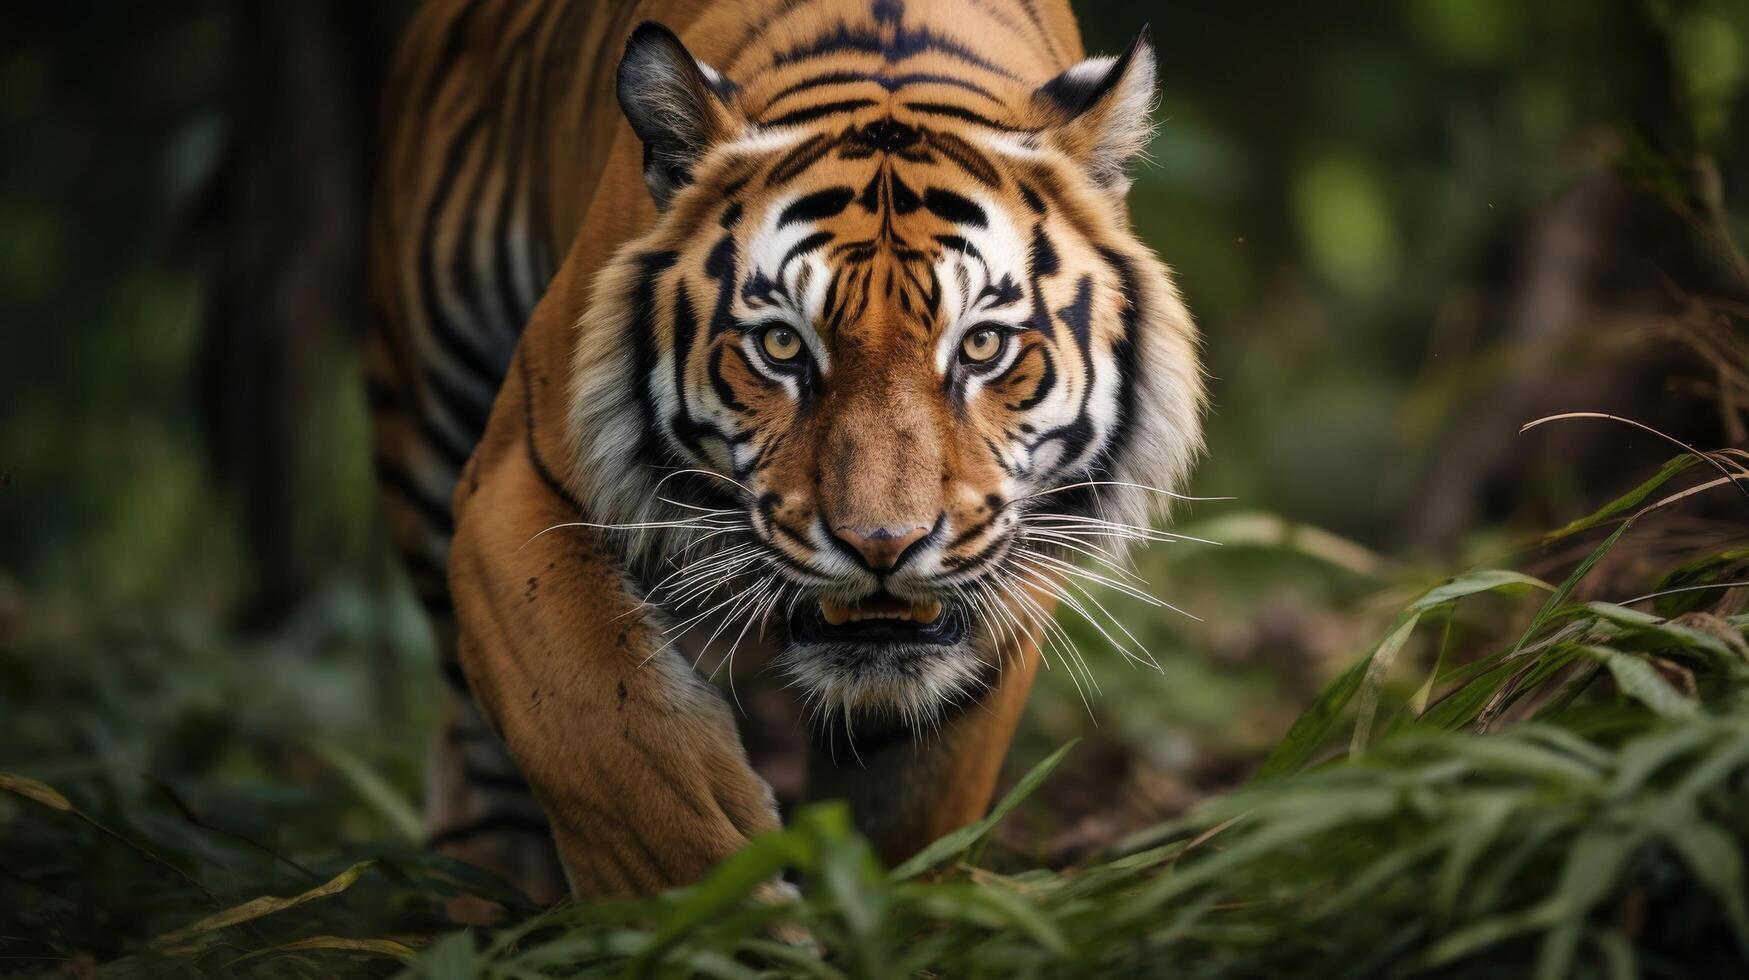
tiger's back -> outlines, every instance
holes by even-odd
[[[522,3],[434,0],[422,7],[403,40],[385,105],[388,128],[371,238],[371,289],[377,321],[367,345],[366,371],[375,464],[388,530],[436,636],[449,704],[428,773],[428,828],[432,845],[522,881],[540,899],[561,891],[543,817],[515,765],[470,695],[454,646],[454,608],[447,579],[454,488],[480,439],[524,328],[566,253],[607,161],[619,115],[612,96],[612,69],[638,11],[631,6],[544,0]]]

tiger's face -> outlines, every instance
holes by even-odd
[[[1196,450],[1201,396],[1191,325],[1162,267],[1133,239],[1122,211],[1120,167],[1075,157],[1108,134],[1073,129],[1082,115],[1130,111],[1152,99],[1152,59],[1144,45],[1079,73],[1078,106],[1031,105],[1033,127],[990,126],[895,99],[874,99],[815,118],[801,111],[761,124],[736,111],[735,90],[660,34],[642,57],[636,35],[621,72],[623,104],[646,145],[646,175],[662,207],[655,230],[623,253],[598,287],[601,320],[617,326],[612,343],[580,353],[576,408],[586,500],[615,524],[666,525],[686,532],[645,538],[654,600],[672,599],[678,615],[784,622],[787,666],[804,692],[832,711],[891,710],[914,721],[986,681],[1004,647],[1046,628],[1051,590],[1065,561],[1103,527],[1146,522],[1149,490],[1176,487]],[[652,109],[637,96],[673,76],[685,84]],[[679,129],[690,150],[663,145]],[[683,103],[703,119],[676,122]]]

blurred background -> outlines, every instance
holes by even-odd
[[[1194,494],[1234,498],[1185,506],[1177,529],[1224,544],[1157,544],[1137,562],[1150,590],[1196,618],[1102,596],[1162,664],[1159,672],[1134,668],[1068,615],[1102,690],[1083,699],[1061,669],[1046,673],[1011,762],[1020,771],[1076,734],[1089,738],[1006,834],[1010,845],[1060,862],[1242,780],[1321,685],[1367,649],[1407,596],[1454,568],[1496,559],[1556,578],[1580,553],[1527,545],[1646,478],[1676,449],[1628,426],[1573,420],[1519,434],[1522,423],[1563,411],[1631,416],[1702,449],[1747,444],[1749,269],[1729,242],[1749,240],[1749,5],[1735,0],[1404,0],[1330,5],[1271,0],[1256,4],[1080,4],[1089,51],[1118,51],[1149,21],[1162,61],[1161,128],[1130,199],[1140,232],[1173,267],[1204,332],[1214,405]],[[8,6],[0,26],[0,284],[0,768],[46,780],[146,834],[198,819],[286,853],[330,854],[371,841],[418,848],[421,769],[441,690],[424,621],[385,545],[370,473],[359,356],[365,318],[361,240],[374,168],[378,95],[407,3],[358,1],[67,3]],[[1586,587],[1602,595],[1748,538],[1737,500],[1715,494],[1625,543]],[[65,874],[45,902],[81,900],[72,855]],[[1501,632],[1482,606],[1455,631]]]

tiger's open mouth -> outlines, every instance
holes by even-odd
[[[788,618],[790,638],[797,643],[843,643],[953,645],[963,642],[968,631],[968,616],[959,605],[938,600],[908,601],[882,591],[848,604],[828,599],[796,608]]]

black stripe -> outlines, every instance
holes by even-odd
[[[983,209],[973,201],[956,193],[939,188],[928,188],[923,195],[923,206],[936,215],[949,222],[983,228],[987,223],[987,217]]]
[[[446,534],[453,534],[454,524],[447,501],[434,500],[415,482],[410,473],[395,462],[378,457],[376,461],[377,477],[382,486],[393,491],[418,511],[427,522]]]
[[[513,833],[551,837],[551,828],[544,819],[524,814],[499,812],[489,814],[468,822],[447,828],[427,838],[427,847],[434,849],[496,833]]]
[[[449,78],[452,67],[458,62],[467,45],[469,22],[479,5],[475,3],[467,3],[447,27],[438,58],[434,61],[428,88],[422,103],[426,107],[436,107],[439,103],[438,97],[444,84]]]
[[[535,437],[535,416],[533,404],[533,386],[529,376],[525,357],[518,356],[518,363],[523,376],[526,444],[525,450],[538,477],[548,490],[564,501],[579,515],[584,514],[584,508],[572,495],[569,490],[550,470],[541,455]]]
[[[482,216],[482,203],[492,165],[492,152],[502,142],[498,129],[498,120],[495,116],[485,122],[481,161],[468,175],[462,209],[461,227],[453,242],[448,264],[449,284],[467,311],[473,336],[481,338],[498,327],[487,307],[486,291],[481,282],[480,271],[473,263],[473,247],[476,230]],[[437,197],[441,208],[449,203],[444,197]],[[428,225],[424,238],[429,241],[433,236]]]
[[[720,344],[713,347],[707,373],[714,392],[722,405],[731,411],[740,412],[746,411],[746,407],[738,398],[722,372],[722,362],[726,351],[732,351],[740,358],[747,369],[755,378],[763,378],[753,367],[739,345]]]
[[[495,384],[502,376],[501,352],[480,344],[478,336],[470,336],[448,316],[439,300],[437,284],[438,262],[434,247],[439,236],[431,232],[440,222],[442,212],[447,205],[473,140],[480,130],[481,115],[477,113],[462,125],[448,151],[437,186],[425,210],[421,228],[418,265],[418,287],[421,310],[426,316],[434,338],[447,353],[475,374],[485,384]]]
[[[944,234],[934,236],[935,240],[945,248],[964,255],[981,262],[983,258],[980,252],[973,243],[959,235]]]
[[[631,301],[632,317],[631,326],[634,358],[632,383],[635,398],[642,410],[640,418],[641,430],[636,462],[659,469],[676,456],[664,441],[657,427],[660,409],[651,386],[659,360],[655,344],[656,332],[655,290],[658,276],[678,260],[678,252],[670,250],[643,253],[636,257],[639,273]]]
[[[1057,318],[1070,328],[1071,333],[1085,357],[1090,354],[1091,336],[1091,292],[1092,284],[1090,276],[1084,275],[1077,282],[1075,294],[1070,303],[1056,311]],[[1091,366],[1090,360],[1088,364],[1089,370]]]
[[[945,132],[929,132],[929,144],[940,152],[974,179],[990,188],[1000,186],[1000,173],[994,164],[983,153],[961,138]]]
[[[946,544],[943,551],[950,552],[975,539],[986,531],[997,517],[994,513],[990,518],[969,527]]]
[[[521,159],[507,152],[502,165],[505,172],[494,228],[493,273],[498,301],[504,325],[513,337],[520,335],[531,312],[516,293],[514,272],[511,261],[512,217],[516,207],[516,195],[522,176]],[[532,72],[524,59],[518,63],[522,73],[518,88],[520,92],[526,92]],[[518,48],[526,44],[526,35]],[[520,97],[513,104],[520,104]]]
[[[516,772],[504,773],[494,772],[464,764],[462,770],[462,779],[471,786],[481,787],[501,792],[519,793],[532,796],[532,790],[526,779]]]
[[[410,575],[427,577],[438,581],[446,581],[447,574],[444,564],[422,551],[403,548],[398,552]]]
[[[1035,5],[1034,0],[1019,0],[1020,5],[1027,16],[1037,30],[1038,35],[1046,44],[1051,54],[1052,58],[1060,63],[1062,55],[1058,49],[1055,40],[1047,29]]]
[[[889,64],[928,53],[939,53],[1006,78],[1015,78],[1012,73],[957,41],[935,33],[926,27],[913,29],[897,24],[889,38],[883,32],[839,23],[829,32],[775,55],[770,66],[774,68],[811,59],[839,54],[847,51],[879,54]]]
[[[1031,275],[1040,278],[1053,275],[1060,271],[1060,260],[1057,252],[1044,231],[1042,222],[1034,224],[1030,253]]]
[[[937,84],[959,88],[998,102],[999,98],[987,88],[969,80],[936,73],[909,73],[893,76],[856,71],[839,70],[806,77],[774,93],[767,102],[767,106],[774,105],[789,96],[816,88],[840,84],[869,83],[878,85],[888,93],[911,85]]]
[[[457,440],[455,436],[438,426],[431,414],[421,412],[418,417],[418,430],[421,437],[452,469],[459,471],[465,464],[472,452],[473,442],[464,443]],[[477,433],[470,433],[470,437],[477,440]]]
[[[368,410],[373,414],[385,413],[399,411],[404,407],[398,390],[388,384],[373,377],[367,377],[365,381],[365,390]],[[376,330],[382,331],[388,328],[380,326]]]
[[[834,236],[833,232],[819,231],[802,238],[786,252],[779,267],[779,271],[786,267],[795,258],[816,250],[833,240]]]
[[[465,744],[496,743],[501,749],[502,745],[495,732],[486,726],[475,727],[465,726],[459,722],[453,722],[445,728],[444,738],[448,743],[461,745]]]
[[[454,604],[446,592],[434,592],[423,589],[415,589],[415,599],[428,616],[435,619],[448,620],[454,618],[455,610]]]
[[[688,408],[686,371],[698,325],[696,315],[684,280],[676,283],[673,316],[672,382],[674,386],[678,414],[683,418],[689,416]],[[726,236],[724,241],[733,241]]]
[[[1106,458],[1114,458],[1124,449],[1131,427],[1136,423],[1137,375],[1139,369],[1139,329],[1144,312],[1141,306],[1142,297],[1136,271],[1127,258],[1112,248],[1100,247],[1100,254],[1118,273],[1124,304],[1120,316],[1123,326],[1123,337],[1113,345],[1113,352],[1119,385],[1119,411],[1104,452]]]
[[[535,229],[543,226],[539,221],[531,222],[520,229],[521,242],[526,246],[526,270],[532,292],[526,295],[517,286],[511,262],[511,237],[508,225],[514,214],[515,208],[507,208],[503,215],[505,222],[500,241],[500,259],[508,295],[514,295],[519,313],[512,325],[518,336],[524,329],[536,303],[551,278],[541,263],[540,235]],[[555,23],[562,17],[566,4],[545,0],[539,0],[539,7],[517,44],[521,62],[526,65],[541,65],[541,39],[553,36]],[[521,91],[515,103],[523,124],[513,145],[524,148],[529,144],[526,135],[531,125],[541,125],[545,86],[538,84],[537,71],[531,68],[524,73]],[[532,180],[525,180],[531,161],[526,152],[517,158],[518,167],[510,171],[517,185],[530,188],[521,195],[529,213],[533,212],[540,197],[539,189]]]
[[[825,116],[853,111],[875,105],[875,100],[862,98],[835,101],[797,109],[759,124],[768,127],[780,127],[808,122]]]
[[[816,135],[800,144],[775,165],[766,180],[766,186],[772,187],[786,183],[804,171],[833,149],[839,143],[839,137],[823,135]]]
[[[1016,403],[1009,403],[1005,407],[1012,411],[1019,412],[1028,411],[1044,401],[1054,389],[1057,380],[1056,376],[1055,359],[1047,345],[1039,344],[1037,349],[1041,358],[1042,364],[1039,380],[1034,387],[1032,394]],[[1016,363],[1020,362],[1017,356]]]
[[[489,417],[492,395],[496,390],[499,378],[494,375],[483,399],[461,387],[444,371],[434,364],[426,363],[421,373],[426,391],[461,430],[470,442],[476,442],[484,432]]]
[[[456,693],[471,696],[471,691],[465,674],[459,662],[453,658],[445,657],[440,664],[440,674],[445,681]]]
[[[833,187],[802,196],[784,208],[779,216],[777,225],[779,229],[797,223],[818,221],[833,217],[843,212],[855,196],[855,189],[848,187]]]
[[[973,123],[980,126],[1010,132],[1028,132],[1032,131],[998,121],[968,108],[948,103],[928,102],[902,102],[904,108],[919,113],[954,118]]]

